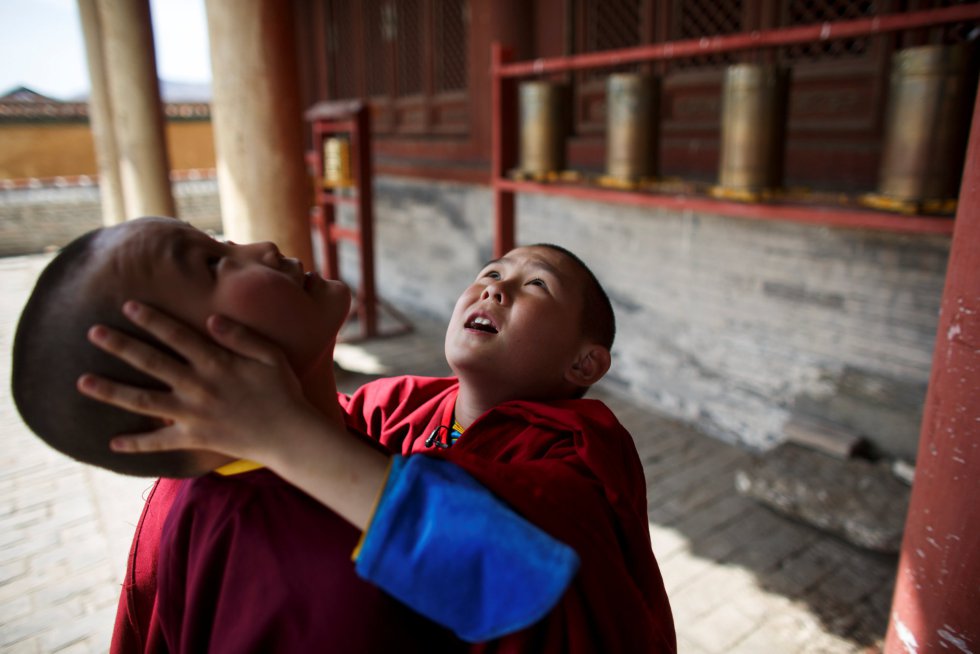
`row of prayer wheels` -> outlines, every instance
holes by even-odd
[[[954,199],[959,183],[975,75],[970,64],[967,46],[922,46],[899,51],[893,58],[887,114],[877,195],[886,209],[889,202],[919,203]],[[781,186],[790,70],[771,65],[737,64],[726,69],[722,92],[718,184],[712,190],[713,194],[740,199],[755,199]],[[630,187],[657,178],[659,85],[656,78],[638,74],[611,74],[607,80],[607,128],[606,169],[600,183]],[[517,175],[544,180],[565,170],[565,139],[568,129],[566,89],[560,83],[531,80],[520,85],[520,163]]]

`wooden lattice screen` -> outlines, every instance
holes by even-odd
[[[669,40],[686,39],[694,39],[743,32],[748,26],[745,17],[746,4],[740,0],[684,0],[676,3]],[[736,56],[730,52],[687,59],[679,59],[671,65],[676,69],[711,66],[723,66],[736,62]]]
[[[366,98],[372,103],[375,133],[438,134],[465,133],[468,129],[466,103],[468,98],[469,28],[468,0],[327,0],[324,14],[329,100]]]

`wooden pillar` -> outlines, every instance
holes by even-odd
[[[903,541],[885,649],[886,653],[980,652],[980,521],[976,518],[980,500],[980,94],[975,105],[941,309],[932,370],[927,395],[909,511]]]
[[[312,270],[313,260],[309,223],[310,185],[305,166],[303,142],[303,123],[296,59],[291,3],[274,0],[206,0],[213,82],[212,111],[220,199],[225,236],[235,241],[248,242],[267,240],[275,242],[285,254],[301,259]]]
[[[106,75],[106,64],[102,46],[103,42],[102,31],[96,0],[77,0],[83,31],[90,82],[90,93],[88,103],[89,122],[93,136],[99,174],[99,186],[103,224],[107,226],[117,224],[125,220],[125,208],[122,191]]]
[[[175,216],[175,208],[169,180],[169,165],[165,138],[163,110],[158,86],[149,0],[95,0],[100,28],[102,60],[104,67],[109,109],[113,128],[118,169],[126,219],[147,215]]]

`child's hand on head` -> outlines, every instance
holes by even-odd
[[[281,349],[244,327],[220,316],[213,316],[206,322],[214,343],[172,317],[145,305],[129,301],[123,309],[127,317],[183,357],[185,363],[120,332],[98,325],[89,330],[89,339],[93,344],[167,385],[170,391],[149,390],[125,385],[93,375],[82,375],[77,384],[83,394],[126,410],[163,419],[168,425],[152,433],[120,436],[113,439],[111,446],[115,451],[138,452],[185,449],[208,450],[269,464],[276,453],[271,447],[276,441],[270,434],[282,434],[294,422],[301,423],[316,411],[304,397],[302,388]]]

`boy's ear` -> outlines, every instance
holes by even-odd
[[[582,346],[571,366],[566,370],[565,379],[578,386],[589,387],[601,379],[611,366],[611,356],[609,350],[600,344],[589,343]]]

